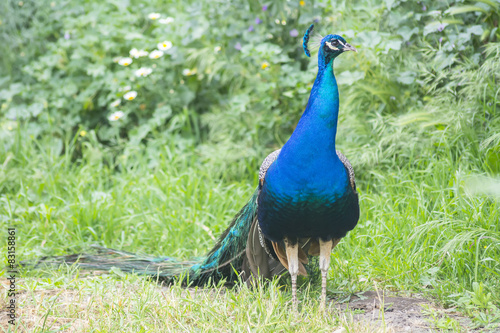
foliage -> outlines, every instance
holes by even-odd
[[[123,1],[34,1],[25,3],[11,0],[0,4],[3,15],[0,27],[0,104],[0,162],[0,218],[18,223],[23,257],[75,252],[92,243],[153,254],[187,257],[203,254],[236,211],[246,201],[256,183],[256,170],[263,157],[286,141],[303,110],[315,75],[315,53],[307,59],[301,48],[301,34],[314,21],[322,34],[340,33],[360,51],[337,58],[334,69],[340,85],[341,105],[338,145],[355,167],[362,208],[362,220],[333,254],[332,292],[346,294],[373,287],[374,280],[388,289],[409,290],[431,294],[446,306],[457,306],[480,326],[494,325],[498,319],[500,271],[500,180],[500,120],[499,111],[500,47],[499,0],[415,1],[382,0],[344,1],[203,2]],[[139,57],[126,67],[117,63],[133,49],[152,51],[163,41],[170,41],[161,58]],[[151,74],[139,77],[134,73],[142,67],[151,68]],[[138,92],[132,100],[122,98],[130,90]],[[150,13],[161,13],[160,19],[151,20]]]

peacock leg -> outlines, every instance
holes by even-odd
[[[334,246],[334,240],[324,241],[320,238],[319,240],[320,248],[320,253],[319,266],[322,276],[322,286],[321,303],[321,307],[325,308],[324,307],[326,303],[326,297],[327,275],[330,264],[331,252]]]
[[[297,288],[296,284],[297,280],[297,276],[299,271],[298,246],[298,242],[296,241],[293,243],[287,238],[285,236],[284,241],[286,248],[286,252],[288,263],[288,270],[291,276],[292,284],[292,301],[294,309],[297,310],[297,304],[298,306],[297,297]]]

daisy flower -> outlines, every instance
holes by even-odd
[[[118,99],[114,101],[109,105],[112,107],[116,107],[120,105],[121,101],[122,100]]]
[[[159,22],[161,24],[169,24],[173,22],[174,22],[174,18],[172,17],[168,17],[166,18],[160,19]]]
[[[270,66],[268,62],[263,62],[261,65],[261,69],[265,69],[269,67]]]
[[[137,55],[138,51],[138,49],[136,48],[134,48],[130,50],[129,53],[130,57],[135,57]]]
[[[169,50],[173,45],[171,41],[164,41],[162,42],[157,44],[158,49],[164,51]]]
[[[149,54],[149,58],[152,59],[157,59],[163,56],[164,52],[159,50],[155,50],[153,51]]]
[[[150,13],[148,16],[148,18],[152,20],[156,20],[160,18],[161,16],[161,14],[159,13]]]
[[[141,49],[142,50],[139,50],[135,48],[134,48],[130,50],[129,53],[130,56],[137,59],[138,58],[146,56],[150,53],[146,51]]]
[[[196,72],[196,69],[184,69],[182,72],[183,75],[186,76],[190,76],[196,74],[197,70]]]
[[[124,116],[124,113],[121,111],[117,111],[113,113],[108,117],[109,122],[110,121],[116,121],[120,119]]]
[[[135,71],[135,75],[138,77],[145,77],[151,74],[153,69],[145,67],[141,67],[141,68]]]
[[[126,58],[122,58],[118,61],[118,65],[119,64],[123,66],[127,66],[131,64],[133,62],[131,58],[129,57],[124,57]]]
[[[137,94],[137,92],[135,91],[131,91],[127,92],[127,93],[123,95],[123,98],[127,100],[132,100],[136,98]]]

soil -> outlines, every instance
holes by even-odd
[[[435,329],[432,316],[429,312],[433,312],[437,319],[446,316],[458,322],[462,330],[469,332],[475,331],[465,328],[470,326],[470,320],[461,316],[457,313],[438,308],[430,301],[416,295],[404,297],[399,293],[368,291],[353,295],[348,302],[342,303],[337,303],[338,309],[343,312],[351,313],[354,321],[363,321],[384,328],[384,324],[387,332],[404,332],[419,333],[440,331]],[[428,315],[424,314],[426,309],[429,309]]]

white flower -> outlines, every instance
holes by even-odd
[[[126,92],[131,90],[131,86],[127,85],[127,86],[122,87],[118,90],[120,91],[122,91]]]
[[[152,69],[150,68],[145,67],[141,67],[141,68],[135,71],[135,75],[138,77],[145,77],[152,73]]]
[[[132,100],[136,98],[137,94],[137,92],[135,91],[130,91],[125,94],[124,94],[123,98],[127,100]]]
[[[133,62],[131,58],[127,57],[123,57],[125,58],[121,58],[118,62],[119,64],[123,66],[127,66],[131,64]]]
[[[169,17],[165,18],[161,19],[160,18],[159,23],[164,24],[169,24],[173,22],[174,22],[174,18],[172,17]]]
[[[183,75],[186,76],[190,76],[196,74],[197,70],[196,72],[196,69],[184,69],[182,72]]]
[[[148,56],[149,52],[144,50],[139,50],[136,56],[134,57],[136,58]]]
[[[169,50],[173,45],[171,41],[164,41],[162,42],[157,44],[158,49],[164,51]]]
[[[215,54],[216,53],[219,53],[221,49],[221,47],[220,46],[216,46],[214,49]]]
[[[110,121],[116,121],[123,117],[124,115],[125,114],[121,111],[117,111],[113,113],[108,117],[109,122]]]
[[[120,61],[121,57],[115,57],[111,60],[115,63],[118,63]]]
[[[135,48],[134,48],[129,51],[130,56],[137,59],[138,58],[146,56],[150,53],[146,51],[141,49],[142,50],[139,50]]]
[[[162,52],[164,51],[155,50],[153,51],[149,54],[149,58],[154,59],[156,59],[162,57],[164,53]]]
[[[130,57],[135,57],[138,52],[138,49],[136,48],[134,48],[130,50],[129,53]]]
[[[154,20],[155,20],[161,17],[161,14],[159,13],[150,13],[148,16],[149,19]]]
[[[118,107],[116,106],[120,105],[121,101],[122,100],[118,99],[114,101],[109,105],[112,107]]]

